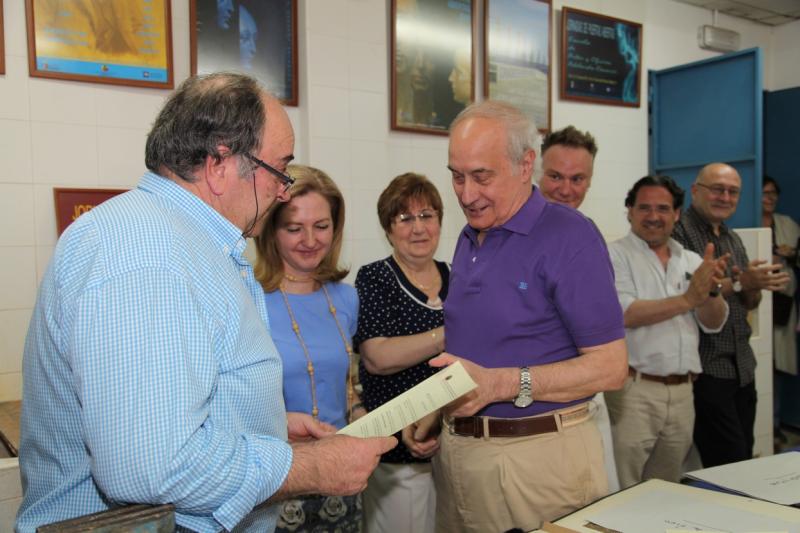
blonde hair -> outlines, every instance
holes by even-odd
[[[339,189],[330,177],[319,169],[302,165],[290,165],[287,170],[288,174],[296,180],[289,190],[291,199],[315,192],[324,197],[330,206],[333,225],[333,240],[329,251],[321,262],[313,276],[320,283],[341,281],[348,273],[349,269],[340,268],[338,264],[342,245],[345,210],[344,199]],[[276,203],[267,216],[263,230],[255,239],[257,259],[254,271],[255,277],[261,284],[265,292],[273,292],[279,288],[284,275],[283,261],[279,253],[276,233],[281,222],[281,218],[291,201],[284,203]]]

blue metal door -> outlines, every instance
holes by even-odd
[[[780,185],[782,192],[777,212],[789,215],[796,221],[800,221],[800,175],[798,171],[798,148],[800,148],[800,132],[797,127],[800,122],[800,86],[787,89],[765,93],[764,124],[765,129],[764,148],[765,162],[764,166],[766,174],[774,178]]]
[[[778,207],[778,212],[792,216],[796,221],[800,220],[800,176],[798,172],[798,147],[800,147],[800,133],[797,126],[800,122],[800,87],[765,93],[765,172],[777,180],[782,190]],[[779,393],[780,401],[779,419],[782,423],[800,429],[800,376],[775,372],[774,390]],[[799,346],[800,336],[797,337]]]
[[[657,71],[649,71],[650,172],[671,176],[688,192],[699,170],[706,164],[712,162],[726,162],[737,169],[742,179],[742,192],[736,213],[727,223],[731,227],[760,227],[762,164],[762,55],[760,49],[755,48]],[[687,206],[691,199],[687,193]]]

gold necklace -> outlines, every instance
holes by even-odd
[[[415,285],[424,291],[429,290],[427,289],[432,288],[436,281],[435,278],[431,285],[425,285],[421,283],[411,274],[411,270],[404,267],[401,261],[395,256],[395,260],[400,267],[403,272],[410,281]]]
[[[312,417],[317,420],[319,412],[316,393],[315,372],[314,365],[294,314],[283,286],[282,285],[279,289],[283,298],[292,324],[292,328],[296,335],[303,351],[307,364],[306,369],[309,376],[312,404]],[[337,316],[335,307],[326,287],[323,283],[321,286],[328,304],[328,309],[333,317],[340,335],[344,344],[347,355],[347,380],[346,384],[347,404],[347,409],[346,413],[350,413],[353,396],[353,380],[352,365],[353,351],[351,345],[347,340],[346,336]],[[287,279],[293,280],[286,274]]]
[[[313,276],[304,278],[299,277],[286,273],[284,273],[284,278],[290,281],[295,282],[304,282],[313,281],[314,277]]]

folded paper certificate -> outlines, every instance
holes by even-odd
[[[422,382],[338,431],[338,433],[357,437],[389,436],[476,388],[477,384],[473,381],[459,361],[446,367]]]

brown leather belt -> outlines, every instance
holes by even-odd
[[[695,374],[691,373],[680,375],[676,375],[660,376],[643,373],[638,371],[632,367],[629,367],[629,376],[634,377],[638,374],[641,379],[652,381],[668,385],[672,385],[683,384],[694,380]]]
[[[589,413],[589,404],[587,402],[575,409],[557,413],[524,418],[512,419],[497,418],[474,416],[452,418],[451,432],[456,435],[480,438],[484,436],[484,419],[488,428],[488,436],[495,437],[513,437],[530,436],[554,432],[558,432],[558,422],[556,416],[560,418],[562,424],[570,425],[584,420]]]

